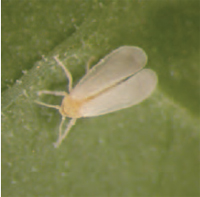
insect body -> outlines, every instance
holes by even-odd
[[[147,61],[147,56],[141,48],[132,46],[122,46],[112,52],[103,59],[96,65],[90,69],[74,88],[72,90],[72,76],[68,70],[56,56],[54,58],[58,64],[64,71],[69,81],[68,88],[69,93],[65,92],[44,91],[40,91],[39,94],[50,94],[64,97],[60,106],[47,104],[37,101],[38,104],[48,107],[58,109],[62,116],[62,120],[60,124],[58,141],[54,144],[57,148],[66,136],[71,128],[75,123],[77,118],[97,116],[123,109],[139,103],[148,98],[155,88],[157,83],[157,76],[155,72],[150,69],[143,69]],[[72,118],[71,119],[66,129],[63,133],[62,131],[62,126],[66,117]]]

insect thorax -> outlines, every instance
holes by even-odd
[[[83,116],[80,113],[80,108],[83,102],[82,102],[78,100],[72,99],[70,95],[67,95],[63,98],[60,110],[61,115],[64,116],[72,118],[79,118]]]

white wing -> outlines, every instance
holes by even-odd
[[[149,69],[144,69],[132,76],[126,80],[113,87],[112,87],[106,91],[90,100],[84,103],[80,110],[81,113],[83,117],[85,117],[96,116],[105,114],[116,111],[120,109],[126,108],[141,102],[142,101],[148,97],[149,97],[152,92],[155,88],[157,83],[157,76],[155,72]]]
[[[145,65],[147,61],[147,56],[144,51],[140,48],[131,46],[124,46],[115,50],[108,55],[92,68],[90,70],[80,81],[71,92],[70,94],[72,98],[80,100],[93,96],[110,87],[124,79],[132,75],[142,69]]]

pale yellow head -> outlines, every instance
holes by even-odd
[[[63,99],[59,110],[60,114],[63,116],[71,118],[81,118],[82,116],[80,112],[80,109],[83,103],[84,103],[83,100],[76,100],[72,98],[71,97],[68,93]]]

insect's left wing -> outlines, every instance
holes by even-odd
[[[149,97],[155,88],[157,83],[157,76],[155,72],[150,69],[143,69],[141,71],[127,79],[128,80],[123,81],[115,86],[98,95],[92,99],[84,103],[80,109],[80,111],[83,117],[88,117],[101,115],[116,111],[121,109],[126,108],[139,103],[141,102],[148,97]]]
[[[145,65],[147,61],[147,56],[145,52],[141,48],[132,46],[122,46],[112,52],[103,58],[100,62],[90,69],[88,73],[83,77],[70,93],[70,95],[73,99],[80,100],[86,99],[92,97],[110,87],[116,84],[122,80],[136,73],[142,69]]]

